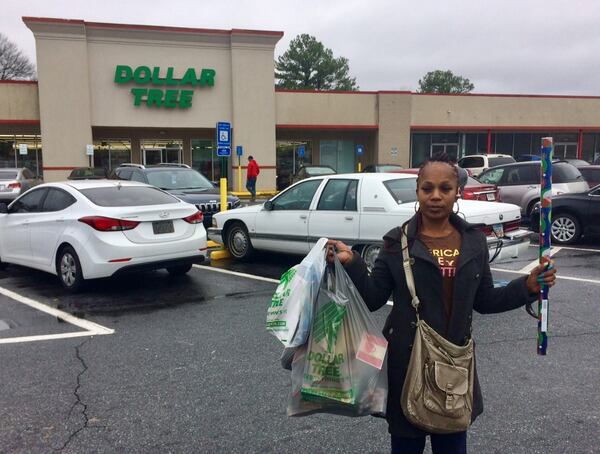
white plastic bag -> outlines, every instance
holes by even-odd
[[[268,331],[277,337],[285,347],[297,347],[307,342],[309,334],[313,308],[326,267],[325,247],[327,242],[327,238],[320,238],[315,245],[301,263],[291,268],[283,274],[268,309],[266,326]]]
[[[340,262],[336,258],[334,269],[328,271],[320,289],[315,307],[309,341],[295,350],[292,365],[292,389],[287,410],[288,416],[300,416],[316,413],[330,413],[350,416],[381,415],[385,414],[387,399],[387,343],[367,307]]]

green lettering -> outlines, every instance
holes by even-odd
[[[173,108],[177,107],[177,99],[179,92],[179,90],[166,90],[164,102],[164,106],[168,108]]]
[[[149,90],[148,91],[148,95],[146,101],[147,106],[157,105],[155,106],[160,107],[163,105],[163,94],[162,90],[158,89],[151,89]]]
[[[168,69],[167,67],[166,84],[167,85],[169,85],[174,86],[179,84],[179,81],[175,79],[174,79],[173,75],[174,71],[173,67],[169,67]]]
[[[132,68],[126,65],[117,65],[115,73],[114,83],[123,84],[130,81],[132,77]]]
[[[135,107],[140,105],[142,100],[142,96],[146,94],[148,90],[143,88],[133,88],[132,87],[131,92],[134,96],[134,103]]]
[[[180,90],[179,108],[190,108],[192,105],[192,101],[193,91],[191,90]]]
[[[213,69],[202,69],[200,78],[199,83],[201,87],[207,85],[211,87],[214,86],[214,80],[216,73],[217,72]]]
[[[152,73],[152,84],[155,85],[163,85],[165,84],[165,80],[164,78],[160,78],[160,67],[154,67]]]
[[[134,79],[137,84],[147,84],[151,79],[151,73],[150,69],[146,66],[141,66],[136,68],[133,75]]]
[[[196,73],[194,68],[188,68],[185,73],[183,77],[179,83],[181,85],[189,85],[193,87],[195,87],[196,86],[198,82],[196,77]]]

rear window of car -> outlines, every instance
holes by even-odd
[[[402,166],[396,165],[383,165],[379,166],[379,171],[382,172],[392,172],[398,170],[402,170],[403,168]]]
[[[336,172],[332,168],[324,167],[308,167],[306,168],[305,169],[307,174],[311,176],[317,176],[335,174]]]
[[[399,204],[413,202],[417,201],[416,192],[416,178],[404,178],[400,179],[388,180],[383,183],[394,199]]]
[[[506,164],[514,163],[515,159],[511,157],[492,157],[488,159],[489,167],[494,167]]]
[[[555,163],[552,170],[553,176],[553,182],[558,183],[571,183],[584,181],[583,177],[581,173],[577,168],[570,164],[566,163]]]
[[[590,179],[594,181],[600,181],[600,169],[592,168],[582,168],[578,169],[585,179]]]
[[[467,168],[480,167],[484,167],[484,164],[483,157],[466,157],[462,159],[461,159],[459,163],[460,167]]]
[[[6,180],[11,179],[11,180],[16,178],[18,172],[14,171],[0,171],[0,180]]]
[[[105,187],[85,189],[79,191],[96,205],[107,207],[116,207],[139,206],[157,205],[170,204],[179,202],[180,200],[156,188],[149,187],[121,186],[116,186],[112,187]]]

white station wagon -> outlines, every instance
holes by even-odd
[[[324,237],[341,240],[350,245],[361,254],[369,266],[373,264],[383,242],[382,236],[393,228],[402,224],[414,215],[416,198],[416,174],[362,173],[358,174],[340,174],[306,179],[291,186],[262,205],[255,205],[219,213],[213,217],[213,227],[208,229],[209,238],[217,242],[223,242],[233,257],[239,259],[247,259],[255,250],[267,250],[306,255],[319,238]],[[522,248],[528,247],[530,233],[520,228],[521,213],[517,205],[467,200],[459,200],[460,213],[469,223],[482,224],[481,228],[487,235],[491,258],[517,257]]]

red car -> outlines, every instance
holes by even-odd
[[[460,198],[472,200],[491,201],[500,202],[501,200],[497,186],[492,184],[484,184],[469,176]],[[418,174],[419,169],[414,168],[409,169],[395,170],[391,173],[397,173]]]

